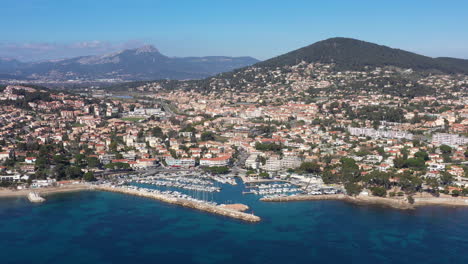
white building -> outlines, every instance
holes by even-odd
[[[301,165],[301,160],[299,157],[295,156],[285,156],[281,161],[281,167],[282,169],[297,168]]]
[[[281,165],[281,160],[275,157],[271,157],[266,161],[265,165],[262,166],[263,169],[267,171],[277,171],[281,170],[282,166]]]
[[[246,159],[245,163],[245,167],[247,168],[258,169],[259,167],[259,162],[257,162],[258,155],[256,154],[252,154]]]
[[[187,158],[175,159],[172,157],[166,157],[165,160],[168,166],[181,167],[194,167],[195,165],[195,159],[193,158]]]
[[[436,145],[437,146],[441,145],[458,146],[468,144],[468,137],[466,137],[460,136],[456,134],[442,133],[435,133],[432,137],[432,144]]]
[[[124,116],[131,117],[144,117],[157,116],[161,117],[165,115],[165,114],[161,109],[157,108],[141,108],[137,109],[133,110],[135,111],[129,112]]]
[[[351,135],[356,136],[367,136],[373,138],[390,138],[403,139],[412,140],[413,138],[413,134],[403,131],[388,130],[384,130],[380,129],[378,130],[371,128],[348,127],[348,130]]]
[[[221,156],[223,157],[209,158],[204,158],[200,159],[200,166],[209,166],[207,167],[216,166],[226,166],[228,165],[230,160],[230,156]]]
[[[34,164],[36,161],[36,157],[26,157],[25,160],[26,163],[30,164]]]
[[[0,181],[18,181],[22,178],[21,177],[18,173],[17,175],[1,175],[0,177]]]
[[[428,169],[431,171],[444,171],[445,169],[445,164],[435,163],[431,163],[428,165]]]
[[[53,185],[57,182],[56,181],[55,179],[51,179],[47,180],[33,180],[32,184],[30,185],[34,188],[48,187]]]
[[[11,157],[11,152],[7,151],[8,152],[0,152],[0,160],[5,160]]]

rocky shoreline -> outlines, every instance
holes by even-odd
[[[93,189],[97,190],[120,193],[137,196],[149,198],[172,204],[194,209],[198,210],[228,217],[245,221],[250,222],[259,222],[261,218],[255,215],[246,213],[239,211],[231,209],[225,206],[217,206],[201,203],[179,198],[175,198],[155,193],[128,189],[118,187],[104,186],[97,186]]]
[[[389,198],[370,196],[358,196],[354,197],[342,194],[334,194],[330,195],[301,195],[284,197],[262,198],[261,201],[268,202],[282,202],[303,201],[326,200],[336,200],[348,202],[356,204],[368,204],[379,205],[404,210],[413,209],[420,206],[468,206],[468,197],[463,198],[447,197],[448,198],[434,197],[414,198],[415,202],[411,205],[405,198]]]

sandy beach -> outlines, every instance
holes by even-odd
[[[89,190],[93,188],[90,185],[86,184],[71,184],[73,185],[68,185],[55,187],[39,188],[35,189],[13,190],[2,188],[4,189],[0,189],[0,198],[5,197],[19,197],[23,196],[25,197],[32,191],[36,191],[39,195],[44,196],[51,194],[60,193],[72,192],[76,191]]]

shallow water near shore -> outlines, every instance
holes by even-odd
[[[213,198],[219,203],[238,202],[248,204],[263,222],[253,224],[163,203],[150,199],[115,193],[91,191],[49,195],[45,204],[31,204],[24,198],[0,198],[0,263],[211,263],[393,263],[468,263],[468,208],[424,207],[409,211],[403,211],[380,207],[354,205],[339,201],[314,201],[279,203],[266,203],[258,201],[258,197],[241,194],[242,185],[236,186],[223,186],[223,192],[215,194]]]

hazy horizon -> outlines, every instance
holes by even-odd
[[[238,1],[234,3],[214,1],[180,1],[176,3],[164,1],[147,1],[129,2],[121,0],[112,1],[112,6],[103,1],[91,1],[25,0],[20,3],[14,2],[3,3],[0,43],[0,57],[18,59],[22,61],[32,61],[67,58],[79,56],[105,54],[128,48],[134,48],[147,44],[154,45],[161,53],[171,57],[206,56],[248,56],[264,60],[331,37],[348,37],[405,50],[432,57],[452,57],[468,59],[468,35],[464,26],[468,23],[468,18],[463,11],[468,9],[468,2],[449,5],[438,1],[394,1],[387,3],[364,0],[351,2],[336,0],[318,3],[309,1],[298,1],[285,5],[283,1]]]

